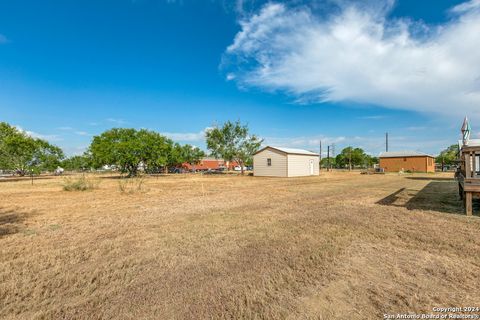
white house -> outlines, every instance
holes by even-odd
[[[254,153],[253,161],[254,176],[288,177],[309,176],[319,175],[319,154],[311,152],[306,150],[280,147],[268,146]]]

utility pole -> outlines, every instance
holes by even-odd
[[[319,162],[320,160],[319,165],[319,170],[321,170],[321,166],[322,154],[322,142],[320,138],[319,145]]]
[[[385,151],[388,152],[388,132],[386,132],[385,135]]]
[[[350,147],[349,150],[349,171],[353,170],[352,169],[352,162],[351,164],[352,158],[352,147]]]
[[[327,171],[330,171],[330,145],[328,145],[327,148]]]

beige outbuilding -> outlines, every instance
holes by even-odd
[[[253,157],[253,170],[255,176],[286,177],[313,176],[319,174],[319,154],[305,150],[299,149],[268,146],[256,152]]]

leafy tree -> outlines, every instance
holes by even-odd
[[[321,162],[320,164],[322,168],[329,168],[329,164],[331,168],[336,167],[336,158],[332,157],[331,156],[329,160],[327,157],[322,157]]]
[[[365,153],[363,149],[359,148],[354,148],[349,146],[343,149],[340,154],[337,155],[335,159],[335,163],[337,167],[347,168],[351,169],[357,167],[370,167],[377,163],[378,163],[378,158],[370,156]]]
[[[379,161],[378,157],[370,156],[371,155],[366,155],[365,159],[365,163],[366,167],[373,167],[374,165],[379,163]]]
[[[182,163],[186,162],[187,163],[194,167],[196,165],[200,162],[203,157],[205,157],[205,152],[200,149],[197,147],[192,146],[188,144],[185,145],[181,147],[182,151],[181,155],[182,161],[183,159]]]
[[[86,153],[82,155],[78,155],[70,157],[64,160],[61,165],[64,169],[74,171],[83,171],[88,169],[92,167],[92,160],[91,156],[87,153]]]
[[[436,162],[442,164],[442,170],[445,165],[452,165],[456,164],[457,156],[459,150],[458,149],[458,145],[454,144],[445,149],[445,150],[441,151],[440,155],[436,157]]]
[[[130,176],[135,176],[138,172],[139,167],[142,165],[147,169],[164,167],[168,164],[173,142],[169,139],[156,132],[144,129],[140,130],[120,128],[115,128],[104,132],[100,135],[94,137],[89,149],[89,151],[92,155],[94,165],[97,167],[104,165],[115,165],[119,167],[122,172],[126,172]]]
[[[44,140],[32,137],[20,130],[4,122],[0,122],[0,167],[4,169],[14,170],[23,176],[30,171],[39,172],[43,170],[52,170],[56,168],[64,157],[63,151],[58,147],[51,144]]]
[[[250,135],[249,130],[247,125],[242,125],[240,121],[232,122],[228,121],[221,127],[215,127],[207,131],[206,134],[207,147],[215,157],[220,157],[227,161],[235,161],[240,165],[242,176],[244,173],[244,166],[251,161],[253,155],[259,148],[263,140],[258,138],[256,135]]]

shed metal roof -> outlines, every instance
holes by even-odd
[[[425,156],[434,158],[433,157],[432,155],[421,152],[415,151],[390,151],[388,152],[384,152],[380,153],[380,158],[386,158],[405,157],[425,157]]]
[[[480,146],[480,139],[469,139],[466,144],[466,146],[477,147],[475,146]],[[458,143],[460,147],[460,149],[463,145],[463,141],[461,140],[460,139]]]
[[[307,150],[294,148],[267,146],[254,153],[257,154],[268,148],[271,148],[287,154],[293,154],[306,155],[319,156],[319,154]]]

